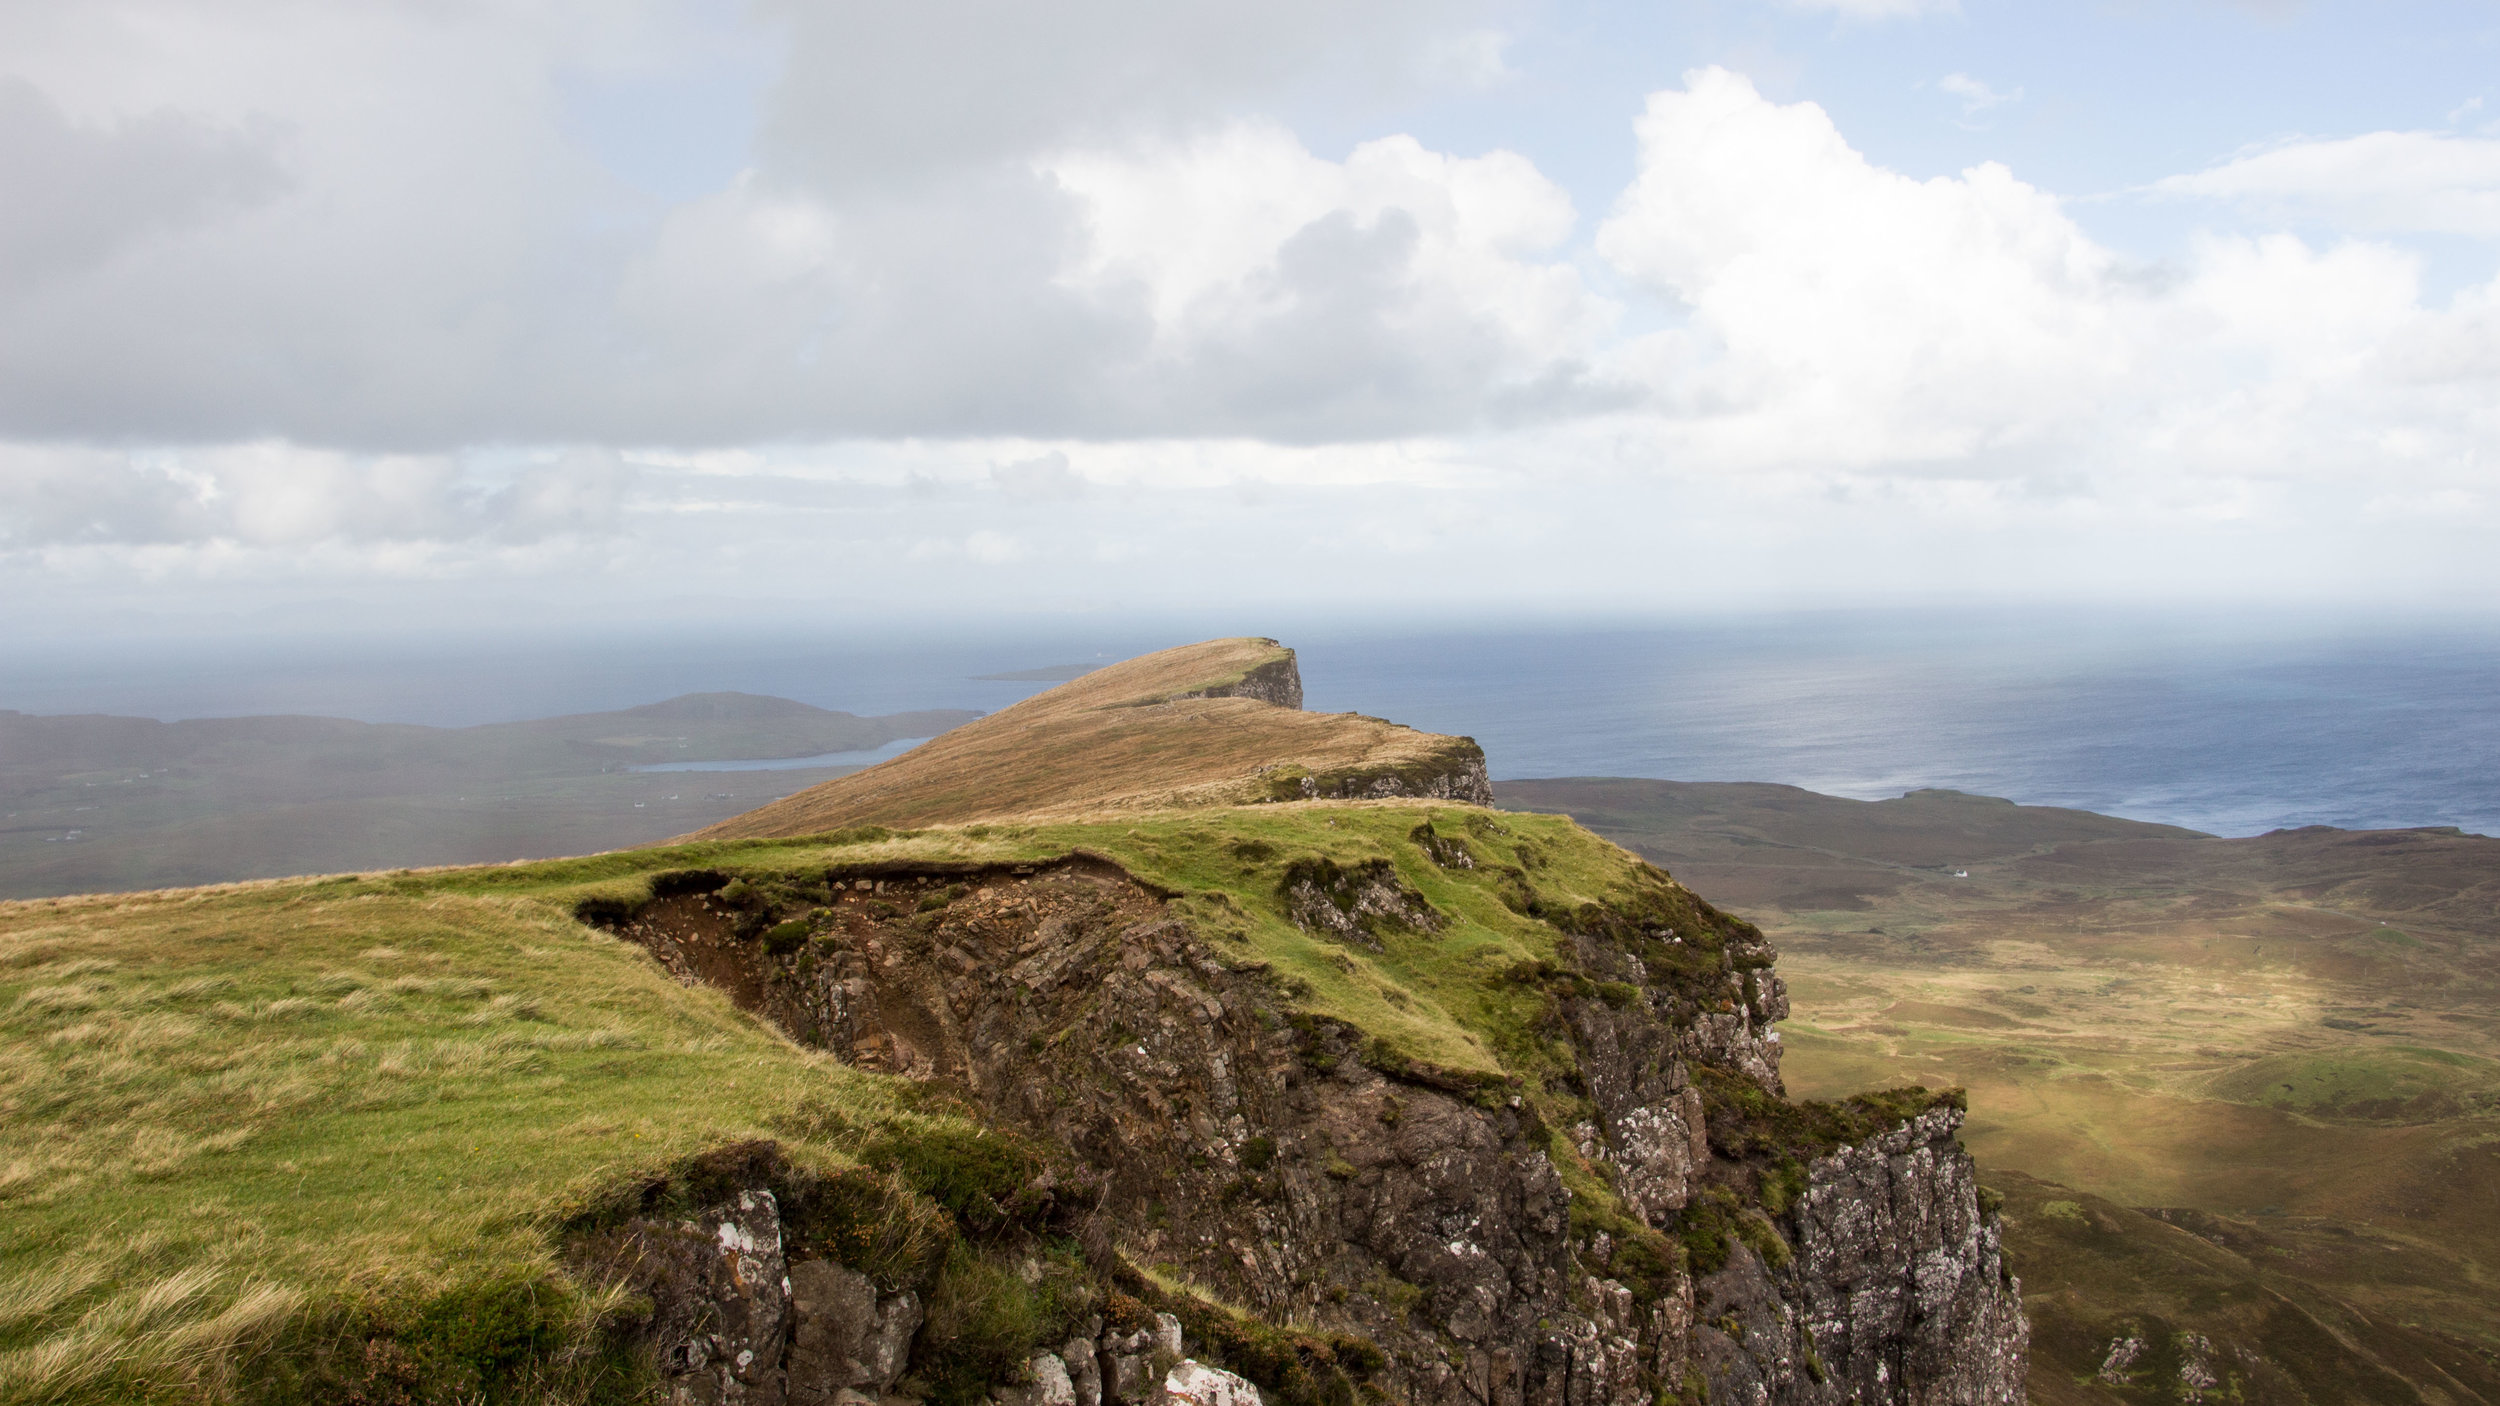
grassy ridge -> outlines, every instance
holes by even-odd
[[[1425,733],[1362,715],[1309,713],[1249,698],[1199,696],[1235,685],[1260,668],[1291,667],[1291,652],[1266,639],[1227,639],[1170,649],[1108,666],[946,734],[900,757],[694,832],[693,838],[784,837],[859,825],[923,826],[1031,816],[1074,818],[1116,811],[1142,813],[1188,806],[1225,806],[1310,794],[1278,785],[1310,778],[1445,776],[1482,756],[1471,741]]]
[[[828,1175],[852,1164],[865,1143],[971,1135],[944,1111],[920,1111],[914,1089],[792,1045],[709,991],[679,988],[639,951],[572,919],[585,900],[632,900],[662,871],[703,865],[760,876],[909,861],[1011,865],[1088,851],[1162,888],[1245,965],[1265,964],[1298,1008],[1358,1025],[1386,1058],[1500,1079],[1537,1075],[1570,1059],[1536,1032],[1541,997],[1511,975],[1554,959],[1554,930],[1517,909],[1612,900],[1665,881],[1562,818],[1490,815],[1463,807],[1382,803],[1276,806],[1071,824],[709,843],[502,867],[264,882],[214,889],[0,904],[0,1206],[12,1232],[0,1249],[0,1400],[97,1399],[193,1391],[261,1344],[421,1330],[451,1304],[528,1302],[517,1352],[578,1370],[541,1394],[593,1395],[599,1322],[619,1307],[569,1279],[558,1263],[555,1228],[630,1186],[726,1145],[768,1137]],[[1376,950],[1318,939],[1287,920],[1278,887],[1289,866],[1324,860],[1349,867],[1384,860],[1444,918],[1436,933],[1382,930]],[[1469,849],[1478,869],[1443,869],[1413,836],[1425,822]]]

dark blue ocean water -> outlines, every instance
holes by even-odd
[[[1359,711],[1481,740],[1497,778],[1580,775],[1774,781],[1870,800],[1932,785],[2238,834],[2309,823],[2367,827],[2450,824],[2500,834],[2500,628],[2483,624],[2156,618],[2055,612],[1943,618],[1901,613],[1734,618],[1636,626],[1555,625],[1480,630],[1233,621],[1171,627],[1079,625],[1006,634],[678,631],[631,637],[330,643],[305,639],[11,649],[0,663],[0,708],[173,717],[285,712],[452,725],[624,707],[691,691],[739,689],[868,714],[934,707],[997,708],[1049,685],[978,680],[975,675],[1119,657],[1212,634],[1267,629],[1299,648],[1311,708]]]

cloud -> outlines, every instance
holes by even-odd
[[[2020,101],[2024,92],[2018,87],[2008,92],[1998,92],[1985,83],[1966,74],[1954,72],[1937,81],[1937,87],[1942,91],[1961,100],[1965,117],[1973,116],[1993,108]]]
[[[464,542],[521,544],[617,532],[640,471],[610,450],[580,449],[495,470],[466,465],[449,456],[358,456],[264,440],[197,450],[131,453],[64,447],[0,446],[0,549],[208,544],[282,550],[318,543]]]
[[[2231,202],[2268,218],[2319,220],[2344,230],[2500,237],[2500,139],[2467,137],[2447,133],[2382,131],[2343,139],[2294,141],[2242,155],[2206,170],[2164,178],[2148,188],[2157,195]]]
[[[786,75],[766,104],[761,164],[826,194],[915,186],[1054,149],[1115,146],[1140,138],[1181,139],[1236,114],[1243,100],[1339,72],[1372,94],[1439,81],[1481,82],[1489,42],[1483,0],[1438,5],[1427,0],[1280,0],[1256,6],[1157,3],[1153,0],[1070,0],[1042,7],[1001,0],[928,0],[905,6],[858,0],[806,5],[781,0],[766,7],[789,31]]]
[[[0,211],[0,565],[89,581],[571,571],[590,595],[630,590],[992,592],[1009,566],[1032,600],[1114,600],[1177,578],[1350,600],[1463,563],[1470,590],[1773,589],[1744,575],[1812,522],[1817,581],[1888,570],[1885,544],[2023,531],[2069,545],[2362,522],[2436,524],[2438,506],[2493,502],[2500,429],[2500,281],[2424,303],[2419,258],[2371,231],[2484,229],[2491,142],[2434,133],[2286,144],[2157,186],[2166,196],[2334,221],[2337,234],[2204,234],[2152,266],[2096,242],[2057,196],[1995,163],[1919,180],[1872,161],[1813,103],[1773,103],[1736,73],[1704,69],[1644,104],[1631,180],[1608,208],[1586,213],[1526,155],[1492,146],[1446,151],[1397,133],[1317,147],[1273,112],[1337,72],[1447,90],[1503,80],[1497,12],[1412,4],[1216,11],[1087,0],[1046,13],[1000,4],[763,8],[783,64],[750,93],[758,139],[706,185],[663,199],[611,176],[554,74],[670,74],[682,27],[745,22],[659,3],[591,24],[566,7],[314,6],[99,0],[45,24],[0,6],[0,164],[47,180],[45,203]],[[1656,569],[1659,528],[1725,543],[1713,582]],[[1977,114],[2018,98],[1961,73],[1938,87]]]
[[[1477,91],[1497,87],[1518,77],[1507,58],[1510,36],[1494,28],[1449,33],[1430,42],[1422,52],[1421,67],[1436,80],[1436,85],[1463,91]]]
[[[1568,264],[1569,203],[1523,159],[1447,157],[1398,138],[1331,163],[1240,106],[1336,64],[1418,85],[1483,81],[1500,48],[1477,8],[1400,0],[1244,9],[1098,0],[1041,10],[991,0],[766,7],[787,40],[747,167],[721,188],[668,204],[621,185],[573,133],[556,72],[655,61],[613,53],[659,41],[534,11],[395,3],[336,12],[243,1],[228,25],[160,0],[103,0],[96,21],[50,29],[0,14],[0,45],[23,69],[0,107],[0,139],[23,127],[65,210],[25,225],[18,261],[0,272],[0,434],[53,440],[207,442],[275,437],[369,452],[439,454],[486,442],[696,446],[773,437],[1242,434],[1290,441],[1403,434],[1566,411],[1581,397],[1582,332],[1604,318]],[[1226,202],[1259,240],[1225,235],[1221,288],[1176,301],[1190,274],[1150,246],[1141,208]],[[83,278],[59,277],[44,260],[118,250]],[[80,86],[96,70],[113,73],[122,95]],[[1283,183],[1225,195],[1228,182]]]
[[[194,541],[208,534],[213,521],[199,486],[160,463],[136,462],[125,456],[92,450],[11,445],[0,447],[0,549],[111,543],[128,545]]]
[[[1991,163],[1923,182],[1880,168],[1851,147],[1816,105],[1769,103],[1740,75],[1708,69],[1652,99],[1640,122],[1640,172],[1596,235],[1597,250],[1622,274],[1686,310],[1684,325],[1626,345],[1614,369],[1653,388],[1653,417],[1615,430],[1654,462],[1705,464],[1799,485],[1960,480],[2018,485],[2025,494],[2140,507],[2272,501],[2231,486],[2409,476],[2427,484],[2484,473],[2499,426],[2487,408],[2500,355],[2500,283],[2470,290],[2445,311],[2422,306],[2418,259],[2386,245],[2350,240],[2318,249],[2290,235],[2199,238],[2177,267],[2135,268],[2087,236],[2054,198]],[[2158,486],[2200,483],[2182,496]]]
[[[1817,461],[1859,463],[1962,459],[2033,440],[2043,418],[2084,407],[2125,370],[2127,349],[2115,319],[2123,293],[2113,257],[2084,236],[2049,197],[1994,164],[1923,183],[1874,166],[1849,147],[1818,106],[1769,104],[1740,76],[1716,68],[1689,75],[1686,90],[1655,93],[1639,123],[1640,171],[1596,236],[1597,249],[1618,271],[1690,308],[1690,326],[1644,349],[1666,413],[1704,428],[1715,452],[1746,463],[1810,453]]]
[[[1236,124],[1193,141],[1130,154],[1068,153],[1049,162],[1049,174],[1083,204],[1092,238],[1077,286],[1138,300],[1153,329],[1128,385],[1151,400],[1128,413],[1160,433],[1250,434],[1296,442],[1434,431],[1566,413],[1611,393],[1588,379],[1584,362],[1610,328],[1614,313],[1557,254],[1576,223],[1569,199],[1522,157],[1501,150],[1476,158],[1450,158],[1404,136],[1362,143],[1341,163],[1316,158],[1288,133],[1268,124]]]
[[[263,121],[225,129],[166,109],[106,126],[76,124],[25,79],[0,75],[0,186],[9,196],[0,206],[0,288],[21,287],[90,270],[150,235],[173,235],[230,211],[266,202],[288,184],[277,155],[280,139],[274,124]]]
[[[1032,500],[1068,500],[1083,496],[1089,487],[1088,479],[1072,470],[1067,454],[1059,450],[1031,458],[995,465],[990,470],[991,481],[1003,492],[1013,497]]]
[[[1007,564],[1021,559],[1025,554],[1023,544],[1017,539],[1004,533],[987,529],[971,533],[964,541],[965,555],[985,565]]]

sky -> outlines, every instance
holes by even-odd
[[[2482,609],[2500,571],[2500,8],[2393,0],[1803,0],[862,3],[0,0],[0,634],[79,638],[290,623],[465,628],[625,619],[947,619],[1261,609],[1471,616],[2038,601]]]

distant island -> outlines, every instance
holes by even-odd
[[[776,697],[714,691],[608,712],[455,729],[313,717],[200,718],[176,722],[97,715],[47,716],[0,710],[0,899],[132,890],[337,871],[502,861],[628,848],[707,825],[856,768],[835,765],[712,772],[687,769],[686,763],[815,759],[939,734],[981,715],[967,710],[929,710],[867,718]]]

